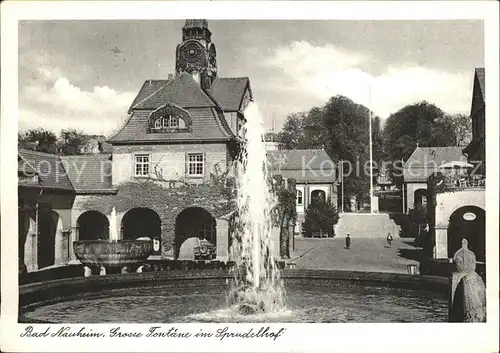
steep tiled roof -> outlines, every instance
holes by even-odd
[[[168,82],[168,80],[146,80],[143,84],[138,94],[132,103],[130,107],[130,109],[138,104],[166,85]]]
[[[169,102],[174,103],[184,108],[195,107],[209,107],[217,105],[205,93],[191,75],[183,73],[162,85],[160,81],[155,83],[155,86],[161,86],[155,90],[151,88],[145,83],[134,102],[137,101],[137,103],[132,105],[131,109],[155,109]],[[138,97],[146,97],[142,99]]]
[[[276,150],[267,152],[268,162],[270,163],[271,173],[281,175],[286,178],[292,178],[299,182],[335,182],[335,167],[334,163],[324,150],[320,149],[310,149],[308,150]]]
[[[40,187],[73,191],[73,187],[59,156],[57,155],[34,151],[28,150],[20,149],[19,154],[29,165],[37,170],[39,179],[39,185]],[[19,167],[19,158],[18,160],[18,169]]]
[[[332,183],[336,182],[335,175],[333,170],[328,170],[324,173],[319,170],[282,170],[280,171],[276,170],[272,170],[271,173],[280,175],[284,178],[291,178],[295,179],[299,183]]]
[[[484,101],[486,96],[485,87],[485,69],[483,68],[476,68],[475,71],[477,79],[478,80],[481,91],[483,98]]]
[[[281,169],[282,170],[295,170],[310,169],[314,170],[325,169],[331,170],[335,168],[334,162],[323,149],[307,149],[303,150],[280,150],[268,151],[268,160],[271,164],[273,170]]]
[[[406,167],[420,167],[437,164],[438,166],[445,163],[455,161],[465,161],[468,159],[462,153],[463,147],[417,147],[409,158],[404,165]]]
[[[151,111],[147,111],[141,110],[133,112],[131,117],[119,132],[108,140],[109,143],[140,142],[158,142],[204,140],[228,140],[235,137],[230,131],[224,118],[218,113],[214,107],[206,107],[204,108],[190,108],[186,109],[192,117],[192,121],[191,132],[147,133],[148,121]]]
[[[18,157],[18,173],[20,173],[24,175],[34,175],[38,173],[36,169],[28,162],[27,162],[21,154],[19,154]]]
[[[462,154],[463,147],[417,147],[409,158],[404,164],[404,177],[405,181],[426,181],[429,175],[433,173],[442,164],[455,161],[462,161],[467,162],[467,157]]]
[[[249,83],[248,77],[238,77],[234,78],[217,78],[214,83],[212,87],[211,92],[214,97],[220,105],[225,111],[236,111],[240,109],[241,104],[246,88]]]
[[[112,190],[111,171],[111,155],[107,154],[96,154],[94,155],[62,156],[61,158],[67,171],[70,180],[76,192],[92,192]]]

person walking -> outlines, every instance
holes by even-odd
[[[350,249],[351,241],[350,235],[348,233],[345,240],[346,248],[346,249]]]
[[[392,243],[393,239],[390,232],[389,234],[388,232],[387,239],[387,243],[389,247],[392,247]]]

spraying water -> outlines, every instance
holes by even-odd
[[[114,208],[113,206],[110,218],[109,233],[109,238],[111,242],[117,242],[118,240],[118,233],[116,225],[117,221],[116,214],[115,206]]]
[[[235,229],[233,235],[233,244],[231,250],[231,255],[236,265],[233,289],[230,295],[230,302],[239,306],[240,312],[248,314],[259,312],[266,312],[280,310],[283,306],[283,287],[278,269],[275,262],[275,256],[271,236],[271,232],[273,224],[272,213],[276,203],[276,199],[271,189],[268,171],[265,145],[263,139],[264,130],[260,113],[256,104],[252,101],[245,111],[246,123],[243,128],[243,137],[246,141],[241,158],[237,165],[237,207],[238,211]]]

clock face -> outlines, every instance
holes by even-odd
[[[184,59],[188,62],[193,63],[199,61],[202,57],[204,52],[204,48],[203,47],[200,43],[194,42],[190,42],[185,44],[181,50],[182,55]]]

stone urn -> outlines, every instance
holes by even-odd
[[[134,240],[119,240],[115,241],[99,240],[73,241],[73,248],[75,255],[82,264],[90,268],[100,268],[104,267],[106,269],[121,268],[125,267],[132,268],[141,266],[151,254],[153,250],[153,244],[152,240],[145,240],[138,239]]]
[[[476,266],[476,259],[475,255],[468,247],[468,243],[466,239],[462,239],[462,246],[454,255],[453,260],[455,265],[455,269],[452,275],[452,282],[449,309],[449,322],[486,322],[486,291],[484,282],[479,275],[475,272]]]

